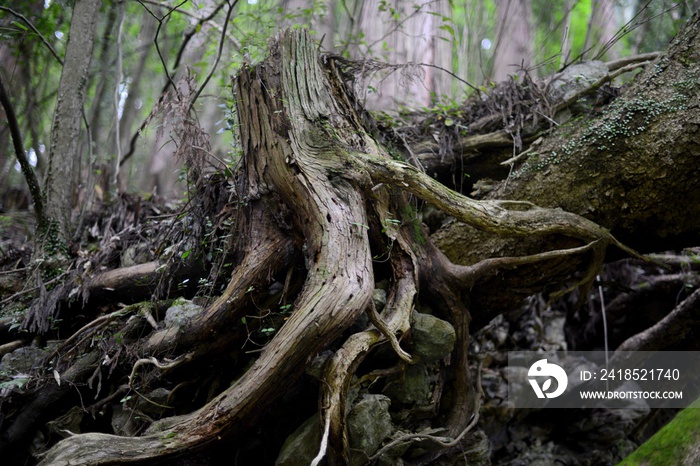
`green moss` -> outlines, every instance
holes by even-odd
[[[48,220],[45,229],[39,233],[42,235],[44,252],[47,256],[65,255],[69,251],[67,244],[62,236],[60,226],[55,220]]]
[[[700,441],[700,398],[688,408],[678,413],[676,417],[630,455],[617,466],[642,466],[646,465],[663,466],[674,466],[685,463],[683,461],[689,453]]]
[[[529,158],[525,164],[513,174],[517,176],[525,172],[540,171],[554,165],[566,162],[583,147],[592,146],[599,152],[604,153],[614,149],[621,150],[628,138],[637,138],[648,129],[650,125],[662,115],[687,110],[687,98],[682,92],[677,92],[662,102],[644,98],[636,98],[629,100],[619,100],[612,103],[604,116],[591,122],[578,136],[567,138],[566,142],[556,151],[543,152]]]
[[[689,68],[695,65],[694,55],[694,51],[692,47],[688,47],[679,54],[678,61],[684,66]]]
[[[413,227],[413,239],[417,241],[421,245],[426,244],[426,239],[423,233],[422,224],[418,216],[416,209],[410,204],[405,204],[402,209],[402,218],[404,222],[409,222]]]
[[[685,79],[680,80],[674,83],[673,86],[676,90],[678,92],[685,95],[690,96],[695,93],[698,87],[700,87],[700,81],[697,70],[696,72],[690,72],[686,73]]]

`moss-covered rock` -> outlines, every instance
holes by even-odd
[[[428,363],[436,361],[444,357],[450,353],[454,347],[456,336],[454,328],[451,324],[429,314],[425,314],[414,312],[413,317],[412,334],[412,356],[421,362]]]
[[[431,395],[430,384],[430,378],[426,367],[422,364],[409,366],[405,371],[389,379],[383,394],[389,396],[392,400],[405,405],[424,405],[429,404]]]
[[[275,462],[275,466],[308,466],[317,455],[320,444],[320,437],[319,414],[315,413],[289,436],[285,441]]]
[[[686,465],[691,466],[700,464],[700,398],[688,408],[678,413],[676,417],[630,455],[617,466],[641,466],[645,465],[666,466]]]
[[[351,464],[357,465],[366,463],[368,457],[377,451],[383,440],[390,436],[394,430],[389,412],[390,400],[386,395],[369,394],[364,396],[353,407],[347,417],[347,426],[351,452]]]

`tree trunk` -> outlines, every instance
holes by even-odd
[[[413,365],[421,361],[399,345],[400,338],[407,336],[419,289],[432,297],[436,311],[452,322],[457,339],[450,367],[442,366],[440,386],[444,396],[439,409],[446,434],[426,455],[436,457],[462,445],[475,407],[467,359],[470,315],[460,290],[470,289],[477,280],[497,274],[501,269],[577,256],[592,250],[600,255],[609,243],[624,248],[607,231],[580,217],[557,210],[541,209],[531,204],[494,201],[478,202],[451,191],[412,166],[395,160],[364,130],[362,109],[353,106],[336,61],[319,57],[317,48],[305,31],[283,32],[271,46],[270,57],[255,67],[244,68],[235,83],[245,163],[239,176],[251,210],[249,246],[225,293],[179,338],[152,336],[138,353],[156,355],[190,351],[185,362],[222,346],[231,337],[221,330],[239,319],[247,293],[265,285],[261,277],[279,270],[287,254],[279,256],[270,239],[287,237],[303,253],[306,275],[291,315],[246,373],[213,400],[189,415],[155,422],[142,438],[122,438],[97,433],[74,436],[58,443],[44,459],[42,464],[95,464],[143,462],[200,448],[222,437],[235,438],[252,426],[281,393],[278,387],[292,383],[315,356],[334,342],[366,309],[374,326],[347,338],[327,365],[322,390],[321,424],[325,428],[319,458],[328,456],[330,464],[346,464],[351,456],[345,429],[345,406],[351,378],[369,352],[387,339],[400,360]],[[470,224],[492,233],[521,237],[535,234],[564,236],[581,247],[524,257],[487,260],[469,267],[454,266],[428,242],[402,191],[407,191]],[[370,302],[376,279],[391,279],[388,304],[379,317]],[[386,256],[388,263],[382,270],[377,259]]]
[[[490,194],[490,198],[528,200],[542,206],[557,207],[586,217],[610,229],[619,239],[633,247],[646,251],[662,248],[672,249],[693,245],[694,233],[700,229],[700,204],[685,201],[700,195],[697,132],[700,124],[698,89],[695,77],[700,70],[698,48],[698,17],[697,13],[666,52],[650,65],[645,73],[597,118],[577,117],[559,128],[539,146],[521,159],[509,178]],[[457,223],[445,228],[434,237],[439,247],[453,260],[459,263],[470,263],[491,255],[499,247],[492,242],[473,248],[463,248],[463,241],[470,241],[479,246],[481,238],[467,239],[471,235]],[[506,248],[503,253],[513,253]]]
[[[79,458],[83,465],[144,461],[164,455],[176,454],[212,441],[221,435],[234,436],[247,428],[279,394],[279,385],[288,383],[299,375],[307,361],[340,335],[367,306],[374,282],[363,201],[353,186],[353,180],[341,177],[342,162],[338,155],[339,147],[323,136],[317,123],[330,117],[339,134],[348,144],[353,144],[353,125],[351,109],[340,106],[332,96],[324,74],[320,68],[315,46],[306,34],[291,34],[281,37],[268,60],[257,68],[244,70],[237,80],[242,138],[246,155],[247,191],[251,202],[270,196],[272,192],[286,200],[290,212],[294,213],[294,234],[304,238],[308,273],[304,288],[295,302],[295,312],[246,374],[235,384],[184,422],[159,424],[150,435],[131,439],[121,439],[99,434],[68,439],[44,460],[44,464],[59,464]],[[209,333],[213,328],[208,326],[203,333]],[[264,235],[264,229],[254,234]]]
[[[531,64],[532,57],[531,22],[531,0],[500,0],[496,1],[498,16],[498,24],[497,37],[495,45],[492,80],[496,82],[504,81],[510,75],[515,75],[522,69],[527,69]]]
[[[696,14],[670,46],[626,92],[597,118],[577,118],[564,125],[517,163],[508,179],[499,184],[487,197],[531,201],[543,206],[560,208],[581,215],[610,229],[616,237],[629,246],[644,251],[679,249],[696,245],[696,233],[700,228],[700,206],[687,200],[700,196],[697,132],[700,127],[698,89],[695,77],[700,72],[698,50],[698,15]],[[431,237],[438,247],[454,262],[467,265],[497,255],[529,254],[547,248],[556,248],[568,244],[553,242],[552,238],[530,238],[526,241],[494,237],[458,222],[450,222]],[[503,294],[488,282],[478,285],[478,307],[487,311],[474,314],[476,328],[484,325],[501,312],[529,294],[541,290],[543,286],[524,289],[519,297],[503,300]],[[582,265],[571,260],[557,275],[564,277]],[[502,282],[514,287],[524,279],[518,274],[512,282]],[[501,151],[498,162],[507,157]],[[471,169],[467,162],[465,172]]]
[[[616,3],[610,0],[593,0],[591,3],[591,11],[588,24],[583,48],[584,52],[584,59],[601,59],[605,57],[609,60],[618,58],[619,54],[614,39],[621,25],[617,19],[620,16],[615,14]]]
[[[74,5],[63,70],[60,80],[51,136],[51,140],[45,185],[46,207],[47,217],[52,221],[56,222],[58,241],[67,244],[72,235],[71,216],[74,182],[80,156],[81,127],[83,119],[83,108],[88,70],[90,63],[99,8],[102,3],[98,0],[77,0]]]
[[[373,110],[388,110],[403,106],[418,108],[429,106],[436,96],[446,92],[452,82],[450,76],[437,68],[416,66],[420,64],[434,65],[451,71],[452,67],[449,42],[441,39],[452,39],[440,28],[444,23],[441,15],[448,16],[449,3],[444,0],[426,1],[415,4],[397,1],[387,2],[374,0],[362,2],[358,24],[364,33],[364,39],[350,52],[354,55],[398,65],[410,64],[410,66],[373,73],[366,85],[371,85],[372,90],[361,89],[367,96],[366,106]]]

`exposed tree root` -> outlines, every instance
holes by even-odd
[[[347,464],[349,453],[345,422],[345,399],[352,376],[372,348],[389,339],[400,356],[412,360],[399,345],[400,336],[409,331],[411,315],[419,289],[435,300],[435,306],[455,327],[457,343],[445,372],[446,397],[440,406],[446,437],[430,437],[445,449],[458,444],[478,417],[478,398],[472,385],[467,356],[471,315],[462,295],[477,279],[507,268],[575,255],[612,244],[628,252],[607,230],[581,217],[554,209],[541,209],[527,202],[476,201],[451,191],[408,164],[395,161],[366,133],[333,67],[322,68],[316,47],[306,32],[284,32],[271,47],[271,57],[256,67],[245,69],[236,80],[238,112],[245,158],[241,171],[244,197],[249,204],[248,220],[241,233],[252,239],[240,248],[242,257],[224,293],[182,333],[159,329],[140,345],[139,354],[154,357],[192,351],[195,358],[230,345],[231,328],[245,313],[248,293],[285,269],[301,249],[307,276],[294,304],[294,311],[247,371],[227,389],[193,413],[156,421],[141,437],[127,438],[102,434],[82,434],[62,440],[46,454],[41,465],[142,463],[199,449],[225,438],[232,438],[247,430],[283,392],[279,388],[297,379],[310,360],[336,340],[370,305],[375,283],[373,253],[387,254],[393,280],[388,303],[381,317],[372,316],[377,327],[349,336],[326,366],[322,391],[323,443],[318,459],[327,455],[330,464]],[[400,191],[408,191],[461,220],[483,230],[503,236],[562,235],[586,244],[577,248],[517,258],[491,259],[470,267],[454,266],[414,228],[410,216],[400,211],[407,203]],[[106,276],[94,282],[106,290],[114,277]],[[137,269],[146,274],[154,273],[153,264]],[[276,209],[268,208],[279,199]]]
[[[145,436],[126,440],[110,436],[76,436],[62,441],[48,453],[42,464],[99,464],[136,462],[183,452],[188,449],[199,448],[221,436],[238,434],[279,395],[279,385],[297,377],[307,360],[340,335],[368,305],[373,287],[370,250],[366,231],[362,226],[367,224],[363,201],[353,186],[341,180],[329,180],[324,165],[318,164],[320,153],[329,148],[305,144],[303,123],[292,129],[292,145],[280,152],[279,140],[275,140],[273,129],[267,126],[274,107],[282,103],[283,94],[269,101],[245,102],[239,108],[244,134],[242,139],[251,146],[247,152],[249,174],[260,175],[247,181],[252,195],[263,194],[265,185],[275,186],[301,220],[297,225],[306,240],[308,274],[305,285],[295,303],[295,311],[248,371],[231,387],[198,411],[182,418],[164,420],[153,425]],[[313,78],[308,76],[305,68],[286,68],[286,64],[305,63],[311,59],[303,54],[316,53],[308,37],[291,35],[288,41],[281,41],[282,57],[275,57],[277,65],[283,64],[284,85],[295,83],[317,94],[324,85],[320,73]],[[317,121],[318,103],[329,101],[288,104],[287,110],[301,121]],[[247,95],[260,97],[260,78],[245,71],[239,79],[239,87]],[[297,88],[284,93],[289,99],[298,98]],[[257,158],[253,154],[254,148],[259,152]]]
[[[615,351],[656,351],[673,350],[675,345],[696,334],[698,326],[697,310],[700,305],[700,289],[697,289],[677,306],[672,312],[650,328],[629,338],[618,347]]]
[[[417,433],[405,434],[393,440],[385,445],[373,455],[369,459],[370,462],[376,460],[396,446],[417,441],[429,441],[438,445],[444,449],[448,449],[459,445],[465,435],[475,427],[479,419],[479,411],[483,393],[479,390],[479,394],[474,398],[474,402],[472,418],[467,426],[454,438],[435,436],[435,429],[430,433]],[[480,363],[477,372],[476,386],[480,389],[481,385],[481,365]],[[432,457],[431,460],[437,459]]]
[[[245,314],[250,303],[248,299],[252,288],[267,285],[270,278],[289,265],[294,255],[293,239],[278,229],[264,203],[257,203],[241,232],[247,239],[242,252],[243,258],[235,269],[225,290],[198,318],[189,322],[186,328],[174,331],[167,329],[156,331],[141,345],[140,353],[158,356],[171,354],[176,351],[192,351],[196,345],[203,346],[203,351],[216,351],[218,343],[226,344],[226,336],[230,328],[235,326]]]
[[[323,435],[330,438],[327,445],[331,447],[330,464],[349,464],[349,448],[347,434],[345,429],[346,397],[349,386],[356,369],[373,348],[379,344],[387,341],[383,333],[374,328],[350,336],[327,364],[322,389],[321,399],[324,430]],[[404,333],[410,328],[409,321],[417,292],[414,276],[405,259],[394,264],[395,276],[395,283],[381,317],[389,334]],[[322,458],[325,453],[322,448],[317,458]]]
[[[81,382],[87,379],[94,369],[99,360],[97,352],[92,352],[78,359],[75,364],[61,374],[62,384],[50,383],[40,391],[32,401],[23,407],[22,411],[14,418],[12,423],[4,430],[0,442],[0,450],[5,456],[18,452],[20,446],[27,442],[27,434],[46,409],[58,402],[66,395],[75,389],[75,382]]]
[[[473,227],[502,236],[552,235],[558,234],[577,238],[587,242],[597,240],[614,245],[633,256],[645,260],[649,260],[620,243],[604,228],[580,216],[557,209],[547,209],[538,207],[530,202],[497,200],[489,201],[477,201],[454,192],[409,164],[365,154],[357,154],[354,161],[358,168],[366,170],[376,182],[388,183],[407,190],[459,220]]]

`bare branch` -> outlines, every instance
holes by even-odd
[[[143,4],[141,0],[137,0],[158,22],[158,26],[154,40],[157,52],[162,64],[170,85],[172,85],[175,90],[176,86],[168,70],[167,64],[162,54],[158,43],[158,39],[159,33],[163,25],[163,21],[181,6],[189,0],[184,0],[180,3],[172,8],[164,15],[160,18],[153,13],[147,6]],[[177,65],[174,67],[177,68]],[[167,90],[167,83],[166,88]]]
[[[63,61],[55,50],[48,41],[38,30],[25,16],[21,14],[16,12],[8,7],[0,6],[0,11],[6,11],[21,19],[27,26],[31,28],[34,33],[37,34],[44,44],[49,50],[56,60],[63,66]]]
[[[239,0],[234,0],[233,4],[229,4],[229,8],[225,19],[223,29],[219,43],[217,55],[214,63],[212,67],[204,81],[194,95],[190,103],[190,111],[194,105],[194,104],[201,93],[208,83],[216,69],[220,60],[223,50],[224,40],[226,36],[226,32],[227,28],[233,9],[237,4]],[[228,4],[228,0],[226,3]]]
[[[650,61],[658,58],[661,54],[661,52],[650,52],[646,53],[637,55],[618,59],[607,62],[605,64],[611,72],[631,64]]]
[[[46,225],[46,220],[44,210],[44,205],[40,186],[35,173],[24,151],[21,134],[15,112],[0,75],[0,101],[5,111],[14,146],[15,153],[28,186],[34,205],[34,210],[38,228],[39,231],[43,231]]]
[[[173,65],[173,70],[177,70],[179,66],[185,50],[190,41],[198,31],[200,26],[204,23],[210,20],[223,8],[224,3],[220,3],[210,15],[199,19],[198,23],[185,35]],[[131,138],[129,150],[119,162],[120,166],[133,156],[136,148],[136,142],[141,132],[148,125],[149,117],[142,121],[137,130]],[[146,10],[150,14],[159,22],[158,30],[154,39],[157,50],[167,74],[167,68],[159,51],[157,41],[158,35],[162,22],[144,3],[145,0],[137,0]],[[176,88],[169,74],[168,79],[161,92],[159,102],[163,100],[167,91],[171,85]],[[169,15],[188,0],[184,0],[181,4],[169,11],[166,16]]]
[[[241,49],[241,43],[230,33],[225,31],[223,27],[219,24],[211,19],[211,15],[207,16],[206,18],[202,18],[188,11],[184,10],[177,10],[177,13],[190,17],[198,21],[198,24],[202,24],[202,21],[210,25],[215,29],[222,33],[237,49]],[[141,0],[140,4],[141,3],[145,3],[165,8],[170,6],[160,1],[154,0]]]
[[[627,351],[658,351],[666,349],[670,346],[688,337],[695,332],[698,326],[697,319],[697,310],[700,303],[700,289],[698,289],[682,302],[668,315],[651,327],[629,338],[625,341],[617,348],[616,353]]]

